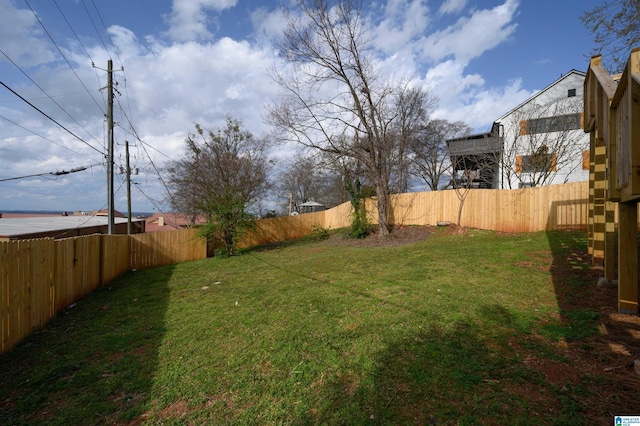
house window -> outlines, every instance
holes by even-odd
[[[536,119],[524,120],[520,122],[520,135],[535,134],[556,132],[574,130],[582,128],[582,113],[577,113]]]
[[[576,90],[575,88],[573,89],[568,89],[568,97],[575,97],[576,95]]]
[[[516,173],[545,173],[555,171],[557,170],[557,155],[554,153],[548,153],[548,147],[542,145],[537,151],[530,155],[516,156]]]

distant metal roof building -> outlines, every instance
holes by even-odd
[[[0,218],[0,241],[23,239],[44,238],[48,237],[55,238],[64,238],[94,234],[108,234],[108,218],[95,216],[44,216],[42,217],[10,218]],[[116,234],[127,234],[127,218],[114,218]],[[133,233],[141,233],[145,231],[145,223],[144,219],[132,219]]]
[[[326,210],[326,206],[320,203],[311,200],[304,203],[298,205],[299,211],[301,213],[308,213],[322,211]]]

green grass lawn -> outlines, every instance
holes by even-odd
[[[596,289],[586,252],[586,235],[574,233],[503,234],[472,230],[456,235],[437,229],[431,237],[416,244],[392,247],[360,247],[308,240],[248,251],[237,257],[209,259],[129,273],[74,305],[9,353],[0,356],[0,424],[295,424],[364,425],[373,424],[463,425],[610,424],[613,414],[640,414],[640,390],[628,369],[602,373],[604,368],[621,359],[603,349],[602,309],[616,290]],[[629,397],[603,398],[615,389]]]

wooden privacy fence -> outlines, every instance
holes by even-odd
[[[0,243],[0,354],[10,349],[36,329],[43,326],[55,315],[79,299],[131,269],[141,269],[191,260],[206,258],[206,242],[195,234],[194,230],[173,231],[131,235],[94,235],[56,240],[51,238],[32,240],[19,240]]]
[[[587,181],[565,184],[513,190],[476,189],[468,191],[465,198],[461,217],[461,226],[466,227],[507,232],[528,232],[558,230],[586,230],[588,222],[589,187]],[[292,216],[260,220],[255,231],[243,239],[240,245],[244,247],[274,243],[302,237],[312,234],[314,226],[328,229],[335,229],[349,226],[351,207],[348,202],[326,211]],[[413,225],[435,225],[439,222],[457,223],[460,200],[454,190],[395,194],[391,196],[391,223],[396,226]],[[366,200],[366,209],[371,223],[377,223],[376,198]]]
[[[473,189],[468,191],[465,198],[460,219],[460,225],[466,227],[507,232],[528,232],[573,229],[577,230],[586,229],[588,214],[588,190],[587,181],[567,184],[512,190]],[[460,200],[455,190],[399,194],[391,196],[392,224],[397,225],[435,225],[439,222],[448,222],[457,223]],[[368,210],[375,215],[375,203]]]

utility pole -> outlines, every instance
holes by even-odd
[[[113,89],[113,79],[112,60],[109,58],[107,67],[108,81],[107,87],[108,91],[107,112],[107,128],[108,150],[107,160],[108,208],[108,234],[112,235],[115,234],[114,205],[114,163],[113,159],[114,143],[113,103],[114,98]]]
[[[127,234],[130,235],[132,234],[132,222],[131,217],[132,213],[131,204],[131,173],[129,151],[129,144],[128,140],[125,141],[126,161],[126,170],[127,192],[127,212],[128,210],[127,218],[128,216],[127,225]]]

